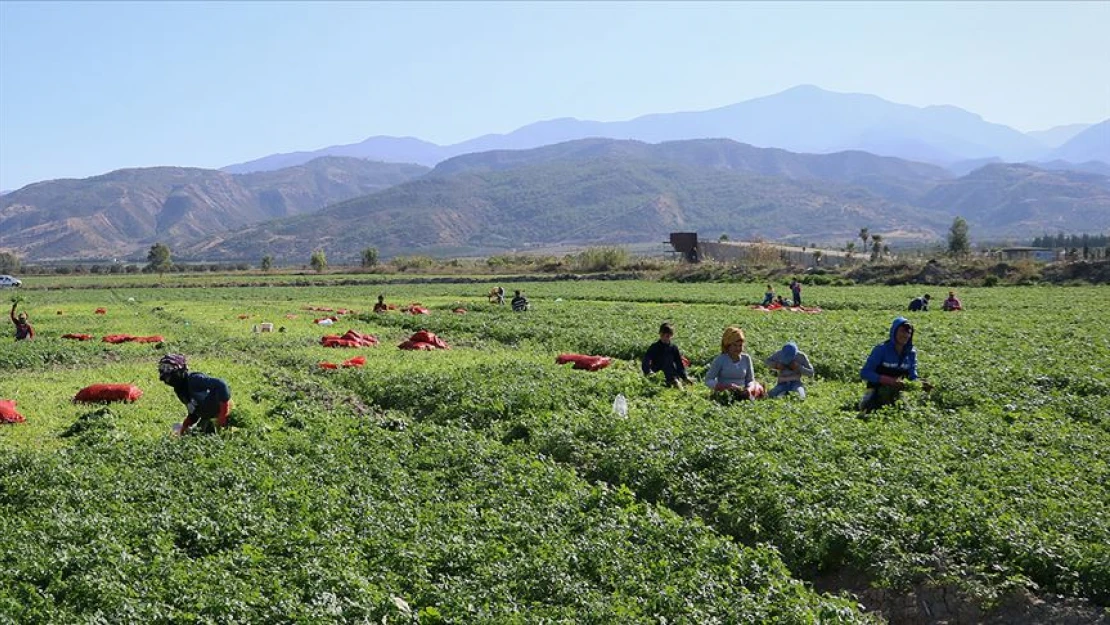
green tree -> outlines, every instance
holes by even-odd
[[[273,265],[273,261],[272,256],[268,255],[264,255],[261,260],[260,265],[260,269],[264,271],[270,271]]]
[[[883,250],[882,243],[883,238],[880,234],[871,235],[872,247],[871,256],[871,260],[874,261],[881,259]]]
[[[12,253],[8,252],[2,252],[0,255],[0,273],[7,274],[12,274],[20,272],[21,267],[21,261],[19,257]]]
[[[361,252],[361,263],[362,267],[373,267],[377,265],[379,261],[379,255],[376,247],[368,247]]]
[[[845,250],[847,259],[851,259],[856,249],[856,244],[852,241],[848,241],[845,247]]]
[[[965,257],[970,253],[970,249],[969,228],[967,222],[961,217],[956,217],[951,225],[948,236],[948,252],[951,256],[960,258]]]
[[[149,251],[147,257],[148,262],[147,271],[157,272],[161,276],[172,267],[170,248],[164,244],[159,242],[152,246]]]
[[[328,264],[325,253],[322,249],[318,249],[312,252],[310,260],[310,265],[315,271],[319,273],[326,269]]]
[[[868,246],[868,240],[870,236],[869,229],[865,227],[860,229],[858,237],[862,240],[863,244],[862,248],[862,252],[866,253]]]

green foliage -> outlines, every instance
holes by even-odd
[[[399,273],[412,270],[417,271],[427,270],[435,265],[437,261],[429,256],[419,255],[402,255],[392,258],[391,263]]]
[[[21,259],[13,253],[9,252],[0,252],[0,274],[13,274],[18,273],[21,269]]]
[[[151,246],[147,256],[147,265],[145,270],[158,273],[163,274],[172,267],[171,256],[171,251],[169,247],[163,243],[159,242]]]
[[[969,234],[969,227],[966,220],[957,216],[954,220],[949,230],[947,241],[947,250],[949,255],[960,258],[965,257],[970,253],[971,249]]]
[[[320,249],[317,249],[312,252],[309,265],[318,273],[322,272],[328,267],[327,259],[324,250]]]
[[[575,256],[574,263],[578,270],[585,272],[597,272],[617,270],[627,265],[630,258],[627,250],[621,247],[609,246],[607,247],[592,247],[587,249]]]
[[[366,268],[373,267],[377,265],[379,261],[379,256],[377,248],[373,247],[368,247],[363,250],[361,254],[361,265]]]
[[[273,267],[273,257],[270,255],[264,255],[261,260],[260,265],[260,269],[263,271],[270,271]]]
[[[1105,454],[1110,445],[1110,342],[1089,330],[1110,324],[1105,287],[962,289],[963,313],[912,313],[920,370],[937,388],[910,387],[894,405],[859,419],[859,365],[921,286],[832,287],[807,279],[806,299],[826,312],[815,314],[754,312],[766,283],[701,284],[630,281],[536,281],[511,284],[527,292],[535,310],[524,316],[485,301],[491,283],[387,284],[389,301],[421,301],[433,314],[346,314],[330,329],[315,325],[306,306],[367,310],[367,283],[345,285],[334,275],[299,283],[264,275],[256,287],[229,286],[208,274],[166,278],[114,276],[55,278],[92,288],[37,289],[30,311],[39,337],[0,347],[0,398],[16,400],[28,423],[0,428],[0,622],[172,622],[369,621],[511,622],[522,619],[562,622],[730,622],[740,615],[759,623],[866,622],[854,603],[816,593],[803,582],[853,573],[895,594],[915,584],[955,589],[988,607],[1016,591],[1110,604],[1110,473]],[[665,319],[699,379],[729,324],[743,326],[760,381],[773,382],[762,360],[788,340],[796,340],[818,370],[805,398],[718,405],[700,382],[680,392],[640,373],[638,360]],[[185,409],[155,377],[154,362],[167,348],[187,354],[195,369],[227,379],[233,389],[235,431],[173,439],[167,433]],[[135,382],[146,392],[139,402],[92,409],[70,403],[77,389],[95,382]],[[76,343],[57,337],[73,331],[165,335],[165,346]],[[319,337],[348,328],[378,335],[379,347],[337,351],[319,346]],[[405,352],[394,347],[417,329],[431,329],[452,345],[446,352]],[[562,351],[615,357],[608,369],[589,373],[553,363]],[[316,364],[365,354],[363,369],[323,371]],[[276,321],[286,332],[252,334],[259,321]],[[611,410],[617,393],[628,398],[627,418]]]

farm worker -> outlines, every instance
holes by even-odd
[[[905,317],[897,317],[890,327],[889,340],[874,347],[860,373],[861,378],[867,383],[867,389],[860,403],[861,410],[867,412],[895,402],[905,387],[905,380],[918,380],[916,353],[912,340],[914,331],[912,324]],[[922,381],[922,388],[927,391],[933,389],[929,383]]]
[[[216,426],[221,428],[226,427],[231,404],[231,395],[228,385],[223,380],[198,373],[189,373],[185,356],[178,354],[167,354],[158,361],[159,379],[172,388],[180,401],[187,406],[188,413],[177,434],[184,435],[195,425],[202,420],[206,422],[203,428],[207,430],[212,428],[210,419],[215,418]]]
[[[10,313],[11,320],[15,326],[15,340],[34,339],[34,331],[28,320],[28,316],[26,312],[20,312],[17,317],[16,310],[18,303],[18,298],[13,303]]]
[[[928,294],[925,295],[912,299],[909,305],[909,311],[913,312],[920,311],[928,311],[928,306],[932,297]]]
[[[511,301],[512,310],[515,312],[520,312],[529,310],[530,306],[526,297],[522,295],[520,290],[514,290],[514,296]]]
[[[642,370],[645,376],[658,371],[663,372],[667,386],[675,386],[681,389],[684,382],[692,382],[686,371],[680,351],[672,342],[674,331],[672,326],[668,323],[663,323],[659,328],[659,340],[650,345],[642,360]]]
[[[504,288],[502,286],[498,286],[495,293],[497,300],[497,304],[502,305],[504,304],[505,292]]]
[[[741,399],[752,399],[762,394],[762,387],[755,381],[751,358],[743,351],[745,339],[743,330],[738,327],[729,327],[724,331],[721,342],[721,353],[710,363],[704,383],[717,395]]]
[[[796,308],[802,306],[802,300],[801,296],[802,286],[800,282],[795,277],[790,285],[790,288],[792,292],[793,304]]]
[[[789,303],[785,301],[782,295],[778,295],[774,303],[780,306],[785,308],[789,307]]]
[[[962,305],[959,299],[955,295],[955,291],[949,291],[948,297],[942,304],[942,311],[949,311],[962,310]]]
[[[377,302],[373,308],[373,313],[383,313],[388,311],[388,306],[384,302],[384,295],[379,294]]]
[[[767,394],[772,398],[791,392],[795,392],[804,400],[806,392],[801,380],[802,376],[814,376],[814,370],[806,354],[798,350],[796,342],[789,342],[768,358],[765,363],[768,367],[777,372],[777,385]]]
[[[764,295],[764,298],[761,304],[763,306],[768,306],[772,304],[774,297],[774,291],[772,285],[768,284],[767,289]]]

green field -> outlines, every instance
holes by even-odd
[[[484,302],[490,284],[359,285],[219,287],[219,279],[158,289],[115,276],[34,283],[20,291],[39,338],[15,344],[9,325],[0,341],[0,399],[15,399],[28,422],[0,430],[0,622],[392,622],[797,623],[908,620],[908,614],[874,598],[948,593],[949,605],[917,606],[921,614],[980,610],[984,620],[1023,597],[1027,622],[1107,619],[1110,590],[1110,288],[1096,287],[960,289],[967,311],[912,313],[920,372],[938,387],[864,418],[858,416],[859,367],[920,287],[805,287],[806,304],[823,307],[823,314],[753,312],[764,285],[581,281],[503,284],[526,290],[534,309],[520,315]],[[817,368],[807,397],[720,406],[702,385],[680,391],[640,374],[638,358],[666,319],[700,379],[727,325],[743,326],[760,381],[774,383],[761,361],[788,340],[796,340]],[[193,369],[225,378],[233,388],[233,431],[214,436],[169,437],[185,410],[156,377],[155,362],[165,350],[185,353]],[[313,325],[308,305],[369,311],[379,291],[392,303],[422,302],[431,316],[351,314],[329,328]],[[135,383],[146,393],[136,404],[93,408],[69,402],[78,389],[95,382]],[[57,338],[64,333],[164,335],[165,345],[82,343]],[[351,328],[380,337],[376,348],[338,350],[319,347],[319,337]],[[553,363],[561,351],[614,356],[614,366],[592,374]],[[406,352],[395,347],[416,329],[430,329],[452,345],[448,352]],[[324,371],[317,364],[362,354],[369,360],[363,369]],[[627,418],[611,410],[618,393],[628,398]],[[255,335],[251,327],[266,321],[285,331]],[[936,302],[948,289],[930,288]]]

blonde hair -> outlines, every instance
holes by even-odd
[[[727,353],[729,345],[738,341],[742,343],[745,341],[744,331],[741,328],[733,326],[734,327],[728,327],[723,333],[721,341],[721,353]]]

